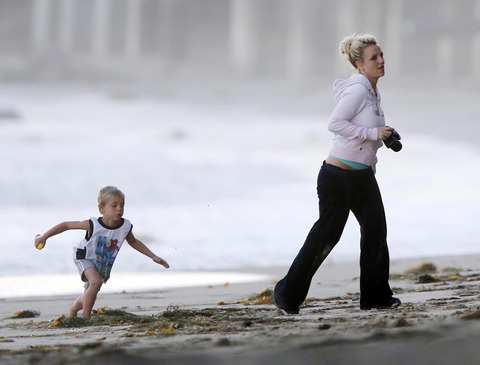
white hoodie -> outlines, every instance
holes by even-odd
[[[375,165],[377,161],[376,152],[383,144],[381,140],[378,140],[378,132],[377,127],[385,126],[384,114],[380,104],[381,98],[379,92],[375,92],[371,84],[365,76],[360,74],[355,74],[346,80],[336,80],[334,83],[334,89],[337,105],[330,117],[328,125],[328,129],[335,134],[333,145],[330,151],[330,155],[335,157],[360,163],[370,166],[375,170]]]

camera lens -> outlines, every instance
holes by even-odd
[[[395,152],[399,152],[402,148],[403,147],[401,142],[399,141],[393,141],[390,146],[391,149]]]

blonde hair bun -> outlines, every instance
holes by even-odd
[[[363,60],[363,52],[365,48],[369,45],[376,45],[377,43],[376,38],[373,36],[368,34],[360,35],[353,34],[353,35],[345,37],[340,43],[340,48],[339,46],[340,53],[346,55],[349,61],[356,70],[357,68],[356,62]]]

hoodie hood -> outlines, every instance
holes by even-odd
[[[371,94],[375,96],[375,99],[377,99],[375,91],[369,81],[364,75],[360,74],[354,74],[347,80],[338,79],[334,81],[333,88],[337,102],[340,97],[341,97],[343,92],[350,86],[356,84],[360,84],[364,85]]]

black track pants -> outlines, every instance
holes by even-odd
[[[387,305],[392,296],[392,292],[388,283],[389,275],[389,254],[386,239],[387,233],[385,213],[380,192],[372,169],[352,171],[339,168],[324,162],[319,174],[317,188],[319,203],[320,217],[310,231],[303,246],[291,266],[286,276],[275,286],[275,300],[286,307],[295,310],[302,304],[306,297],[313,277],[319,267],[340,239],[351,210],[360,224],[361,233],[360,282],[360,307],[364,308]]]

